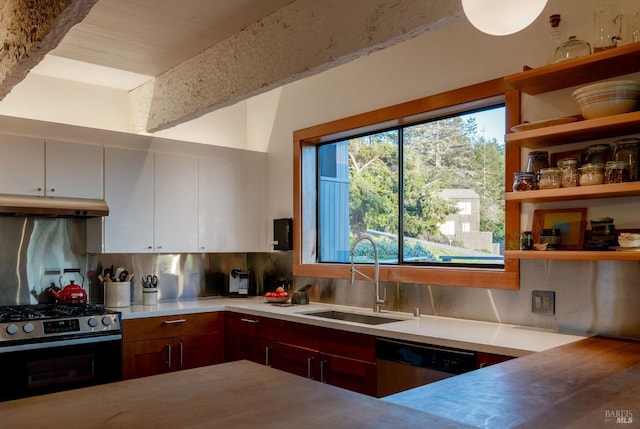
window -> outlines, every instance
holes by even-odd
[[[505,93],[503,79],[490,81],[316,126],[294,132],[294,276],[349,278],[350,244],[356,236],[366,233],[377,242],[381,280],[402,283],[419,283],[517,289],[520,285],[518,260],[503,260],[504,237],[519,231],[516,216],[504,217],[505,168],[510,175],[514,164],[505,165],[505,152],[513,154],[513,150],[505,147],[501,138],[492,139],[485,136],[476,116],[494,111],[505,120],[505,102],[510,98],[516,105],[515,91]],[[371,270],[372,253],[368,246],[359,246],[354,257],[364,271]],[[519,109],[512,109],[498,132],[519,123]]]
[[[318,145],[318,191],[316,205],[318,209],[318,263],[350,262],[350,245],[358,236],[366,234],[376,242],[379,260],[381,264],[450,264],[467,266],[481,264],[502,268],[504,213],[503,187],[505,172],[504,142],[501,135],[487,139],[481,132],[480,126],[504,130],[504,105],[497,105],[475,112],[463,112],[449,117],[432,119],[422,123],[398,127]],[[353,257],[359,262],[373,262],[373,248],[359,247]]]

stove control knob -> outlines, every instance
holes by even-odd
[[[23,331],[26,333],[31,333],[34,331],[35,327],[33,323],[29,322],[23,326]]]
[[[14,335],[18,332],[18,328],[15,324],[11,324],[6,327],[6,332],[10,335]]]
[[[98,321],[94,318],[92,317],[88,319],[88,325],[91,327],[96,327],[98,325]]]
[[[105,326],[110,326],[112,322],[112,319],[108,316],[104,316],[102,319],[102,324]]]

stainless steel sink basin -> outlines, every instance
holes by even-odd
[[[332,310],[320,310],[318,311],[314,311],[299,313],[305,315],[330,319],[346,321],[371,325],[375,325],[401,321],[405,319],[392,318],[390,317],[378,316],[347,312]]]

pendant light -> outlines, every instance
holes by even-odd
[[[548,0],[462,0],[462,6],[465,14],[469,20],[476,28],[485,33],[498,36],[513,34],[525,28],[529,25],[540,15]]]

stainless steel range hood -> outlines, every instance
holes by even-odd
[[[23,196],[18,195],[0,194],[0,215],[55,217],[97,217],[106,216],[110,213],[106,201],[102,200],[76,198],[54,197]]]

